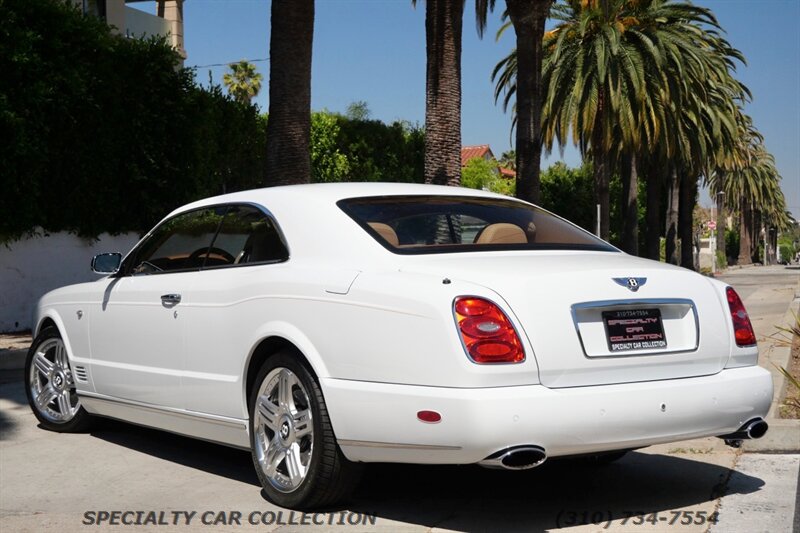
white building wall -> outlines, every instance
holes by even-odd
[[[0,332],[19,331],[32,328],[32,314],[38,299],[48,291],[65,285],[94,280],[100,278],[89,269],[92,256],[104,252],[116,252],[127,253],[140,238],[135,233],[112,236],[103,233],[97,241],[91,241],[66,233],[55,233],[49,235],[26,238],[6,245],[0,244]]]
[[[124,18],[125,36],[133,38],[143,38],[151,36],[169,36],[171,30],[169,21],[159,17],[134,8],[125,7],[124,14]]]

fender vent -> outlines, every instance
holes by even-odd
[[[75,377],[76,381],[83,383],[88,383],[88,374],[86,368],[82,366],[74,366],[75,373]]]

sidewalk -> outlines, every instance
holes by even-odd
[[[743,450],[747,452],[766,453],[797,453],[800,449],[800,420],[784,419],[779,418],[780,401],[786,389],[786,380],[776,367],[788,368],[791,355],[791,346],[780,346],[773,336],[777,330],[777,326],[786,326],[794,323],[795,315],[800,312],[800,270],[791,270],[797,274],[793,285],[782,288],[774,288],[767,282],[761,283],[761,280],[777,274],[784,274],[790,270],[783,266],[770,266],[737,269],[725,272],[719,279],[730,284],[739,292],[750,315],[759,346],[759,365],[772,372],[774,387],[773,401],[766,420],[771,428],[762,439],[744,441]]]

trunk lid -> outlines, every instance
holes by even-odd
[[[729,317],[716,290],[707,278],[685,269],[614,252],[533,251],[418,256],[401,270],[439,275],[482,285],[497,293],[517,319],[532,347],[543,385],[555,388],[669,379],[713,374],[723,370],[731,351]]]

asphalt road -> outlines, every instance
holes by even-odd
[[[799,529],[800,504],[797,500],[800,451],[780,454],[755,454],[732,450],[714,438],[657,446],[631,453],[613,465],[597,466],[574,460],[553,460],[534,470],[522,472],[493,471],[474,466],[450,467],[394,465],[371,465],[349,505],[309,516],[282,510],[263,499],[247,452],[112,421],[103,421],[88,434],[54,434],[39,428],[25,401],[21,371],[0,371],[0,532],[196,530],[205,531],[537,531],[563,528],[572,531],[788,532]],[[742,296],[760,335],[782,319],[797,287],[798,271],[778,268],[736,270],[724,277]],[[108,525],[112,521],[140,522],[146,525]]]

